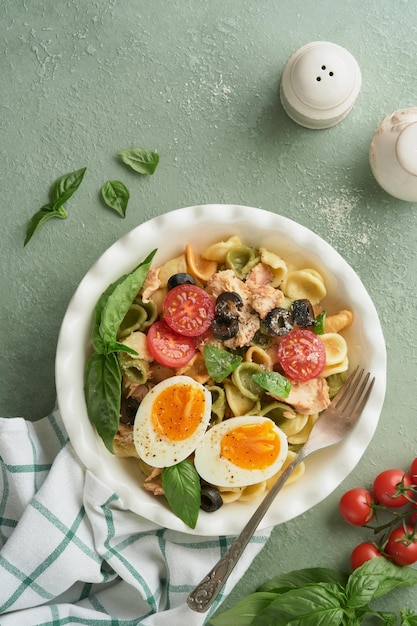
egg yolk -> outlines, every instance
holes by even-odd
[[[175,384],[161,391],[153,403],[152,414],[152,424],[157,432],[172,441],[179,441],[184,440],[191,436],[195,431],[200,423],[204,413],[205,399],[203,391],[190,385],[182,384]]]
[[[280,440],[271,422],[261,422],[263,423],[243,424],[227,432],[221,439],[221,454],[235,465],[243,469],[265,469],[275,462],[279,454],[280,448]]]

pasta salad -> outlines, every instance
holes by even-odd
[[[313,425],[343,381],[349,366],[348,348],[342,332],[354,321],[351,310],[325,312],[322,303],[327,293],[324,277],[312,267],[295,267],[271,250],[249,246],[235,234],[198,252],[189,243],[180,255],[159,266],[151,266],[155,250],[132,272],[109,286],[96,305],[93,334],[93,351],[88,360],[85,373],[85,394],[88,414],[108,449],[118,457],[135,457],[144,476],[143,487],[153,495],[165,497],[175,514],[191,527],[195,527],[200,508],[210,513],[229,503],[257,498],[269,489],[307,439]],[[302,477],[305,467],[302,463],[293,473],[288,483]]]

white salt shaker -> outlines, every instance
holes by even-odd
[[[417,202],[417,106],[393,112],[385,117],[376,131],[372,139],[369,151],[369,159],[372,172],[379,185],[389,194],[401,200]]]
[[[286,64],[283,71],[280,84],[280,98],[284,109],[290,118],[300,125],[310,129],[325,129],[335,125],[345,118],[352,108],[360,91],[362,79],[359,66],[352,54],[340,45],[325,41],[314,41],[303,46],[291,55]]]

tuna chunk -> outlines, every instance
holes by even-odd
[[[271,285],[273,278],[272,272],[268,266],[262,263],[258,263],[251,271],[248,275],[245,283],[250,295],[251,306],[259,315],[261,319],[264,319],[268,312],[277,307],[280,307],[284,298],[282,291],[276,288]]]
[[[212,293],[216,299],[222,292],[233,292],[237,293],[241,296],[243,303],[243,308],[250,306],[250,292],[245,283],[236,276],[233,270],[228,269],[217,272],[210,277],[207,284],[208,291]]]
[[[316,414],[327,408],[330,403],[328,384],[325,378],[318,378],[303,382],[299,382],[291,381],[291,390],[288,398],[277,398],[292,406],[296,412],[303,414]]]
[[[144,281],[141,292],[142,300],[145,303],[149,302],[151,297],[159,288],[161,284],[159,277],[160,267],[156,267],[149,270],[147,275]]]
[[[239,330],[237,335],[231,339],[225,341],[224,345],[229,348],[241,347],[249,344],[253,337],[260,327],[260,320],[258,314],[252,309],[250,291],[245,283],[238,278],[233,271],[228,269],[220,271],[213,275],[208,282],[208,290],[216,297],[224,292],[234,292],[239,294],[243,302],[243,306],[237,313],[239,325]]]

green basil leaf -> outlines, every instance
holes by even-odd
[[[256,619],[256,626],[275,626],[279,624],[295,626],[329,626],[329,624],[341,624],[345,612],[343,607],[345,599],[343,589],[340,585],[332,583],[307,584],[304,588],[293,589],[278,596]]]
[[[185,460],[173,466],[163,468],[162,476],[162,484],[166,498],[173,512],[187,525],[191,528],[195,528],[197,522],[201,500],[201,495],[200,478],[193,464],[189,460]]]
[[[352,608],[365,606],[373,600],[382,596],[399,587],[408,587],[417,584],[417,570],[412,568],[398,566],[392,563],[387,558],[380,556],[366,562],[360,567],[355,570],[350,576],[346,587],[347,601],[347,606]]]
[[[399,626],[417,626],[417,613],[415,613],[412,609],[408,608],[404,609],[406,610],[401,611],[401,625]]]
[[[36,231],[44,222],[53,217],[57,217],[63,219],[67,218],[67,213],[63,206],[65,202],[69,199],[78,188],[82,181],[86,168],[84,168],[71,173],[66,174],[55,181],[51,188],[50,195],[51,203],[45,205],[36,213],[33,216],[29,222],[24,243],[25,247]]]
[[[113,180],[105,183],[101,190],[102,196],[104,201],[109,207],[113,209],[123,217],[125,218],[127,206],[130,196],[128,189],[122,181]]]
[[[96,351],[100,353],[105,353],[105,345],[101,336],[100,331],[101,316],[105,305],[109,297],[113,292],[115,288],[127,278],[128,274],[125,274],[120,277],[114,282],[107,287],[106,289],[101,295],[95,307],[94,312],[93,341],[93,346]]]
[[[42,206],[38,212],[33,215],[28,224],[24,244],[25,247],[29,241],[41,225],[48,220],[54,217],[65,219],[67,216],[66,212],[62,209],[59,211],[55,210],[53,206],[49,204]]]
[[[231,623],[234,626],[255,626],[257,622],[255,620],[261,613],[265,609],[270,605],[272,601],[276,599],[276,594],[268,592],[257,592],[248,596],[230,609],[222,613],[211,618],[208,623],[213,626],[230,626]]]
[[[265,591],[281,593],[294,588],[301,588],[308,584],[325,582],[336,583],[345,586],[348,580],[348,575],[337,570],[326,568],[304,568],[306,569],[297,570],[282,574],[266,582],[259,587],[257,591]]]
[[[206,345],[204,348],[205,365],[210,376],[216,382],[221,382],[237,368],[242,361],[242,357],[231,353],[226,350],[220,349],[211,345]]]
[[[100,323],[98,331],[101,338],[102,351],[107,352],[115,351],[116,338],[118,329],[134,299],[142,286],[150,268],[156,250],[153,250],[143,262],[132,272],[126,275],[123,280],[115,283],[115,287],[111,291],[105,301],[101,311]],[[128,348],[123,351],[129,352]],[[96,341],[97,345],[100,342]]]
[[[85,372],[84,389],[88,415],[90,420],[96,428],[99,435],[102,439],[108,450],[113,453],[113,441],[118,429],[119,423],[121,395],[121,374],[116,355],[114,354],[100,354],[94,353],[88,359]]]
[[[134,148],[132,149],[128,149],[117,153],[124,163],[128,165],[137,172],[144,175],[151,175],[154,173],[159,162],[159,156],[157,152],[139,148]]]
[[[321,335],[325,333],[325,327],[326,311],[322,311],[316,318],[313,325],[313,330],[317,335]]]
[[[52,186],[50,195],[52,203],[55,208],[59,208],[73,195],[80,185],[83,179],[86,169],[85,167],[78,170],[64,175],[57,179]]]
[[[271,371],[264,371],[252,375],[253,380],[262,388],[282,398],[287,398],[291,390],[291,384],[289,380],[277,372]]]

